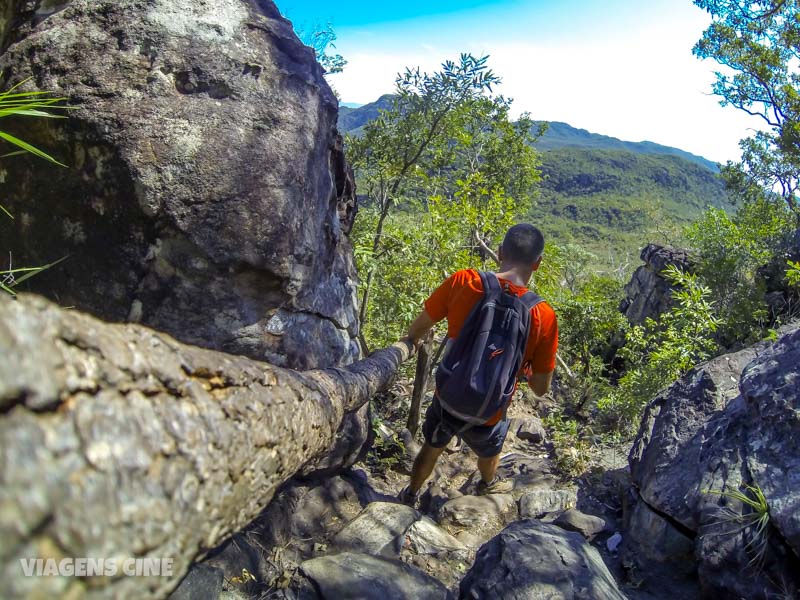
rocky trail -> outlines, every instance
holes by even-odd
[[[345,471],[327,480],[289,482],[252,526],[195,566],[172,597],[177,598],[396,599],[415,598],[530,598],[666,600],[707,598],[790,599],[798,598],[800,510],[798,478],[800,328],[796,325],[783,328],[776,339],[702,363],[659,394],[648,406],[633,444],[595,449],[593,463],[576,478],[562,476],[559,457],[572,449],[550,443],[535,413],[546,414],[547,407],[517,399],[508,414],[514,419],[501,460],[500,473],[515,484],[510,494],[475,495],[476,475],[474,457],[464,446],[447,449],[414,510],[397,502],[396,495],[405,484],[418,441],[400,429],[403,393],[373,399],[372,411],[381,416],[370,454]],[[200,575],[213,578],[213,595],[206,579],[201,596],[190,593]],[[764,508],[757,508],[757,494],[763,494]]]
[[[320,482],[294,482],[282,491],[252,527],[235,537],[190,573],[172,598],[487,598],[491,597],[642,598],[656,597],[616,583],[624,579],[619,549],[623,494],[628,484],[626,455],[617,447],[599,454],[601,463],[580,479],[566,479],[560,475],[536,409],[521,399],[509,410],[512,421],[498,473],[515,484],[511,493],[476,495],[475,455],[463,444],[450,443],[426,485],[415,508],[398,503],[396,495],[408,481],[411,464],[421,442],[400,426],[405,420],[390,416],[376,428],[374,445],[368,456],[340,475]],[[376,402],[373,410],[392,411],[391,402],[402,405],[402,387],[397,395],[387,394]]]
[[[409,390],[383,392],[409,353],[401,343],[360,359],[358,283],[350,234],[359,203],[336,125],[339,105],[311,48],[305,46],[271,0],[26,0],[6,3],[0,19],[0,67],[6,87],[69,99],[69,118],[10,124],[9,131],[71,166],[64,170],[34,159],[3,162],[3,209],[20,218],[0,219],[2,251],[40,266],[70,256],[44,276],[25,281],[29,292],[0,302],[0,598],[14,598],[333,599],[526,598],[669,600],[711,599],[788,600],[800,597],[800,334],[797,324],[771,332],[770,339],[702,363],[651,399],[634,442],[585,451],[596,441],[541,428],[549,405],[517,398],[500,472],[515,484],[510,494],[476,496],[475,457],[465,448],[452,448],[443,456],[416,508],[396,502],[421,439],[404,432]],[[686,252],[650,245],[626,292],[625,317],[633,324],[668,310],[670,289],[660,273],[667,264],[685,264]],[[23,560],[76,561],[82,558],[169,560],[174,568],[157,576],[88,575],[28,576],[20,567]],[[783,270],[767,284],[765,302],[776,312],[796,302],[797,294],[783,288]],[[800,230],[787,257],[800,261]],[[555,403],[562,402],[566,388],[555,387]]]

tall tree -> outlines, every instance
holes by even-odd
[[[695,55],[702,58],[712,58],[725,67],[726,72],[719,72],[712,91],[720,96],[722,106],[731,105],[762,120],[767,128],[739,142],[743,152],[741,162],[728,164],[723,170],[727,180],[734,188],[745,192],[754,185],[779,192],[800,222],[800,207],[798,203],[798,187],[800,183],[800,105],[798,61],[800,57],[800,16],[798,0],[694,0],[695,5],[711,13],[713,21],[694,48]]]
[[[362,250],[371,260],[361,260],[362,273],[366,272],[360,308],[361,323],[366,323],[373,288],[381,261],[392,251],[409,253],[408,260],[420,259],[420,229],[415,232],[415,249],[407,248],[409,240],[400,244],[396,234],[386,249],[386,221],[395,206],[416,203],[417,210],[425,210],[430,206],[429,199],[439,202],[457,202],[470,212],[458,212],[458,225],[469,225],[462,242],[468,243],[473,235],[491,236],[497,226],[496,219],[485,218],[490,203],[496,208],[510,195],[527,196],[538,176],[536,155],[529,145],[535,138],[527,114],[514,124],[509,119],[510,100],[488,96],[499,80],[486,65],[488,58],[462,54],[458,62],[448,61],[434,74],[421,73],[418,69],[409,69],[397,78],[396,96],[391,108],[366,125],[362,137],[348,139],[349,156],[359,178],[360,189],[366,191],[368,208],[374,211],[370,247]],[[513,219],[513,207],[509,206],[508,217]]]

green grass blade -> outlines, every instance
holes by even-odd
[[[61,115],[56,113],[42,113],[42,114],[30,112],[31,111],[38,111],[44,108],[51,110],[59,109],[63,107],[39,104],[32,104],[28,103],[7,107],[0,107],[0,118],[23,115],[28,115],[40,117],[44,115],[50,117],[65,118],[65,115]]]
[[[0,271],[0,275],[4,275],[22,273],[26,273],[35,271],[37,272],[48,267],[46,266],[42,267],[32,267],[16,268],[8,270]]]
[[[19,269],[16,271],[27,271],[25,275],[16,279],[15,286],[45,270],[50,268],[60,263],[68,258],[68,255],[53,262],[43,266],[39,267],[27,268],[23,269]]]
[[[47,154],[27,143],[5,132],[0,131],[0,138],[4,139],[9,142],[41,158],[63,167],[67,167],[66,166]]]
[[[54,118],[61,119],[68,118],[64,115],[55,114],[33,109],[25,109],[21,110],[17,110],[14,114],[19,115],[40,117],[47,118]]]
[[[1,289],[6,292],[12,296],[16,296],[16,292],[1,282],[0,283],[0,289]]]
[[[7,215],[10,219],[14,220],[14,218],[13,216],[4,206],[0,205],[0,211],[1,211]]]
[[[32,77],[28,77],[28,78],[22,80],[10,88],[6,93],[8,93],[12,92],[16,89],[32,79]]]
[[[51,95],[53,92],[45,91],[29,91],[31,92],[5,93],[0,93],[0,103],[6,98],[15,98],[31,96],[31,97],[36,96]]]

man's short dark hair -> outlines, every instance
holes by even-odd
[[[512,263],[529,265],[535,263],[543,253],[545,243],[543,235],[539,229],[530,224],[525,223],[521,223],[511,227],[507,232],[502,243],[503,258]]]

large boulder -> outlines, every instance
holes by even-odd
[[[620,591],[597,550],[587,544],[580,534],[566,531],[555,525],[545,524],[535,520],[525,520],[512,523],[479,550],[474,564],[460,584],[460,598],[472,600],[501,598],[511,600],[537,598],[549,598],[563,600],[624,600],[625,596]]]
[[[640,573],[657,573],[660,565],[668,573],[698,574],[704,597],[733,597],[766,598],[799,585],[797,567],[800,543],[800,328],[788,328],[776,343],[760,345],[703,363],[661,394],[648,406],[630,456],[633,486],[623,553],[629,567]],[[730,495],[741,492],[755,501],[759,489],[768,505],[768,525],[760,532],[757,511]]]
[[[421,570],[398,560],[390,559],[363,554],[347,552],[313,559],[301,564],[300,569],[303,575],[314,583],[314,587],[320,600],[339,600],[345,598],[356,600],[395,600],[438,599],[445,600],[452,598],[446,587],[441,583]]]
[[[135,321],[168,332],[181,341],[300,369],[345,365],[358,356],[353,257],[347,236],[355,210],[352,173],[344,161],[336,124],[338,105],[310,48],[304,46],[270,0],[63,0],[7,1],[0,19],[4,52],[0,60],[4,88],[30,78],[21,89],[53,92],[74,107],[65,120],[23,118],[3,126],[60,159],[67,169],[27,156],[2,159],[3,203],[16,219],[0,219],[1,253],[11,252],[15,266],[44,264],[68,255],[67,260],[28,282],[31,290],[112,321]]]
[[[685,250],[650,244],[641,251],[641,259],[645,264],[639,267],[634,273],[631,280],[624,288],[625,298],[622,303],[620,309],[632,324],[641,324],[648,318],[657,319],[663,313],[668,311],[672,306],[672,286],[662,275],[663,270],[671,265],[684,270],[691,270],[692,264]]]

